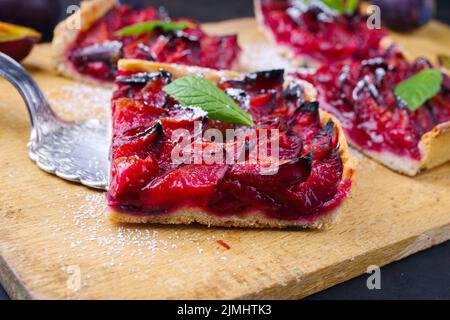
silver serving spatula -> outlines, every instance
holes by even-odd
[[[36,162],[39,167],[64,179],[80,183],[93,188],[106,189],[109,163],[108,159],[110,135],[107,124],[95,119],[75,122],[66,121],[58,117],[50,107],[44,95],[35,82],[22,66],[8,56],[0,53],[0,76],[5,78],[15,86],[23,98],[28,109],[32,126],[31,134],[28,146],[30,158]]]

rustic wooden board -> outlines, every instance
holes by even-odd
[[[450,163],[414,178],[409,178],[392,172],[361,156],[352,201],[344,206],[339,224],[328,231],[241,230],[198,226],[119,226],[106,221],[103,215],[105,206],[103,194],[59,179],[42,171],[28,158],[26,145],[30,128],[23,102],[11,86],[4,81],[0,81],[0,236],[0,281],[12,298],[89,298],[189,298],[300,298],[364,273],[369,265],[383,265],[450,239]],[[48,72],[50,59],[48,46],[39,46],[25,64],[59,112],[68,118],[105,117],[109,91],[78,85]],[[409,36],[393,35],[413,55],[423,53],[434,60],[436,53],[449,53],[450,29],[438,23],[433,23]],[[239,31],[243,44],[265,42],[252,19],[242,19],[208,26],[210,30],[220,32]],[[228,250],[219,244],[222,239],[232,247]],[[76,276],[79,271],[79,289]]]

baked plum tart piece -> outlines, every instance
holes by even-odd
[[[195,222],[211,226],[262,227],[304,227],[317,228],[335,223],[339,208],[349,195],[354,165],[339,123],[328,113],[320,111],[309,86],[302,80],[285,81],[284,70],[274,70],[243,75],[229,71],[218,71],[202,68],[135,60],[121,60],[112,102],[113,124],[110,183],[107,194],[110,218],[116,222],[183,224]],[[247,125],[232,123],[226,118],[219,120],[222,109],[217,99],[223,101],[230,99],[248,118],[242,118]],[[211,101],[205,101],[193,94],[185,95],[198,105],[181,103],[174,98],[184,90],[187,82],[200,91],[215,92]],[[199,86],[192,82],[194,78],[209,85]],[[223,138],[210,138],[211,130]],[[256,152],[267,143],[266,152]],[[212,154],[215,161],[211,162],[207,156]],[[181,129],[182,135],[175,133]]]
[[[240,49],[237,40],[237,35],[217,36],[208,35],[203,31],[198,23],[190,19],[170,19],[166,11],[152,7],[140,10],[133,10],[131,6],[117,4],[116,0],[94,0],[81,2],[81,9],[57,26],[52,45],[57,69],[62,75],[79,80],[96,84],[112,85],[117,73],[117,61],[122,58],[139,59],[161,62],[194,65],[216,69],[232,69],[237,65]]]
[[[358,7],[352,12],[343,13],[328,6],[320,0],[255,0],[255,14],[260,27],[270,40],[278,46],[282,52],[290,57],[299,65],[315,66],[332,63],[337,61],[365,59],[377,54],[381,49],[382,38],[389,43],[386,32],[381,29],[368,29],[367,24],[367,17],[363,15]]]
[[[318,100],[322,108],[336,116],[341,122],[350,144],[393,170],[412,176],[423,170],[432,168],[450,160],[450,80],[447,74],[442,70],[433,69],[432,65],[424,58],[419,58],[410,63],[396,48],[392,47],[381,56],[366,60],[323,66],[314,72],[296,73],[296,77],[306,80],[314,85],[318,92]],[[399,94],[407,95],[413,101],[423,95],[423,90],[427,91],[434,81],[437,89],[423,103],[419,102],[412,109]],[[433,77],[442,78],[436,82]],[[403,84],[408,83],[408,88]]]

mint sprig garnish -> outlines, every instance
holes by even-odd
[[[150,21],[136,24],[125,27],[119,30],[114,33],[115,36],[122,36],[139,35],[145,33],[152,32],[154,29],[159,28],[164,32],[178,31],[187,28],[191,28],[196,27],[194,23],[187,21],[177,21],[177,22],[158,20],[153,20],[155,21]]]
[[[247,113],[229,96],[223,91],[213,84],[202,77],[194,75],[190,75],[178,79],[167,85],[162,89],[168,94],[181,104],[187,107],[199,107],[208,113],[209,118],[224,122],[242,125],[254,125],[253,120],[251,115]]]
[[[322,0],[322,2],[328,6],[330,8],[341,13],[352,13],[357,9],[359,0]]]
[[[443,79],[443,75],[439,70],[433,69],[425,69],[396,85],[394,92],[406,105],[411,111],[415,111],[428,100],[436,95],[441,89],[441,84]]]

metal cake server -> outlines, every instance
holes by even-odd
[[[42,169],[64,179],[80,183],[93,188],[106,190],[109,164],[109,148],[110,134],[107,124],[103,123],[96,119],[73,122],[64,120],[58,117],[51,108],[44,95],[35,82],[20,64],[0,52],[0,76],[6,79],[15,86],[23,98],[28,109],[32,127],[30,139],[28,144],[29,156]]]

